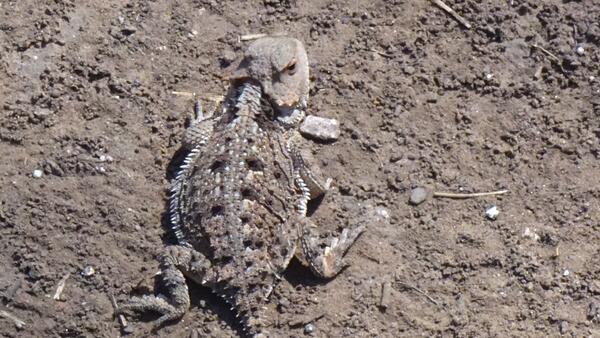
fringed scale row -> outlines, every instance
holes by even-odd
[[[171,226],[171,229],[177,240],[178,244],[182,245],[186,245],[188,244],[181,229],[180,204],[180,196],[183,184],[183,181],[187,175],[187,172],[200,153],[200,146],[206,142],[201,142],[198,146],[191,150],[184,160],[180,168],[170,189],[170,205],[169,210]]]

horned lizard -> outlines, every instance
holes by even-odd
[[[170,210],[172,225],[178,244],[168,247],[160,263],[165,295],[134,297],[118,311],[155,311],[162,315],[157,321],[158,328],[168,321],[180,319],[191,305],[186,278],[211,289],[228,303],[240,319],[245,332],[252,337],[267,337],[270,322],[265,308],[273,288],[295,254],[317,275],[324,278],[333,278],[345,265],[342,257],[365,228],[362,224],[344,229],[338,237],[328,240],[320,239],[317,228],[306,214],[308,201],[327,192],[329,181],[319,177],[318,169],[310,166],[307,157],[299,148],[298,124],[303,119],[309,94],[309,69],[307,55],[301,41],[281,36],[267,36],[252,42],[242,57],[235,61],[226,73],[231,86],[219,112],[200,112],[184,135],[183,146],[190,151],[171,187]]]

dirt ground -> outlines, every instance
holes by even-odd
[[[295,261],[276,290],[270,303],[275,333],[282,337],[433,337],[600,337],[600,5],[595,1],[523,1],[459,0],[446,2],[474,26],[470,31],[428,1],[391,0],[323,1],[117,1],[1,0],[0,5],[0,314],[0,337],[87,337],[150,336],[154,317],[128,317],[131,326],[123,333],[113,314],[110,293],[123,303],[131,294],[152,292],[158,256],[172,239],[165,230],[165,191],[177,160],[180,138],[195,99],[172,91],[197,92],[200,96],[223,95],[227,84],[218,77],[245,45],[237,40],[240,34],[284,32],[302,40],[308,50],[312,74],[310,113],[340,120],[342,137],[332,144],[311,144],[321,168],[336,184],[312,217],[331,231],[358,218],[357,203],[376,205],[382,216],[373,220],[347,256],[352,265],[332,281],[320,281]],[[184,319],[157,332],[158,337],[236,337],[240,332],[233,313],[205,288],[192,287],[193,306]],[[417,207],[408,203],[410,190],[421,185],[433,191],[472,192],[510,189],[507,195],[463,200],[431,198]],[[483,211],[494,204],[501,213],[495,221],[487,219]],[[68,275],[60,301],[53,299],[58,283]],[[7,313],[25,322],[20,329]],[[33,170],[42,170],[42,177],[33,178]]]

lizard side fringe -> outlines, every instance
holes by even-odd
[[[171,226],[171,230],[179,245],[188,245],[187,241],[181,229],[180,202],[180,196],[184,178],[188,175],[188,171],[191,163],[193,163],[200,154],[200,146],[197,147],[191,150],[184,160],[178,172],[177,171],[176,177],[170,188],[169,207],[169,211]]]

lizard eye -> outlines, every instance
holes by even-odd
[[[286,66],[285,71],[286,71],[291,75],[295,74],[296,70],[296,60],[294,59]]]

